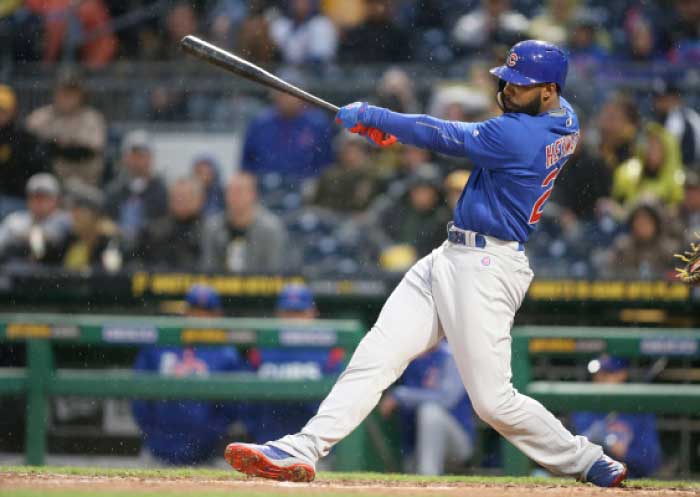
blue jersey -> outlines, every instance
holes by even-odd
[[[135,400],[132,404],[134,417],[144,437],[144,443],[154,455],[164,462],[175,465],[186,465],[204,462],[210,459],[227,434],[229,426],[237,415],[236,407],[230,403],[218,403],[210,401],[170,400]],[[229,347],[205,347],[189,348],[149,346],[140,350],[134,366],[136,370],[143,371],[157,372],[163,375],[180,377],[195,376],[205,377],[212,373],[239,371],[244,367],[235,348]]]
[[[620,459],[627,465],[631,476],[636,478],[647,477],[655,472],[661,465],[661,450],[656,425],[656,418],[653,414],[617,413],[574,412],[571,416],[571,421],[575,432],[584,435],[593,442],[605,446],[620,441],[626,443],[628,448],[626,454]]]
[[[474,163],[475,167],[454,211],[454,222],[457,227],[496,237],[503,240],[525,242],[539,220],[546,202],[551,194],[555,179],[568,159],[574,152],[579,136],[579,124],[576,114],[565,99],[560,98],[561,108],[533,116],[522,113],[509,113],[483,122],[471,123],[439,120],[426,115],[407,115],[395,113],[385,109],[369,106],[361,117],[361,122],[396,136],[400,142],[450,155],[467,157]]]
[[[340,348],[329,348],[277,347],[275,348],[256,348],[249,350],[247,355],[249,368],[256,373],[259,378],[270,380],[319,380],[326,376],[340,373],[344,364],[345,352]],[[298,401],[293,403],[287,402],[276,402],[254,403],[244,406],[241,410],[246,428],[252,440],[257,443],[262,443],[280,438],[288,434],[300,431],[308,420],[316,414],[320,403],[316,401]]]

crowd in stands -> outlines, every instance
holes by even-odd
[[[258,62],[283,61],[292,64],[321,64],[332,61],[355,63],[424,61],[437,60],[446,62],[489,50],[496,45],[511,45],[522,38],[535,38],[568,45],[575,65],[589,66],[607,59],[653,62],[663,60],[680,63],[700,60],[698,37],[699,8],[694,0],[672,0],[653,2],[609,2],[598,0],[410,0],[202,0],[176,1],[149,0],[9,0],[0,5],[0,37],[10,59],[17,62],[35,61],[52,62],[71,60],[93,67],[100,67],[122,59],[151,61],[179,59],[178,41],[187,34],[198,33],[215,43],[235,50]]]
[[[369,102],[403,112],[423,112],[445,119],[467,121],[486,119],[498,114],[494,97],[498,83],[484,69],[501,62],[504,47],[529,36],[563,44],[570,53],[572,71],[584,76],[620,61],[646,62],[642,66],[688,67],[700,61],[700,6],[691,0],[638,4],[567,0],[540,2],[497,0],[242,1],[226,0],[183,2],[86,0],[82,1],[10,1],[0,6],[0,37],[6,41],[15,62],[78,62],[67,69],[57,66],[52,103],[35,109],[23,108],[11,80],[0,86],[0,262],[31,266],[45,265],[83,272],[153,268],[161,270],[278,272],[302,270],[310,275],[399,272],[445,240],[445,226],[473,167],[465,158],[458,160],[408,146],[379,149],[360,138],[339,131],[328,115],[284,94],[272,94],[270,103],[248,123],[236,172],[224,181],[218,161],[207,154],[194,159],[189,175],[168,182],[155,171],[153,138],[145,128],[124,132],[116,154],[107,150],[110,117],[91,105],[82,71],[126,60],[179,60],[177,40],[194,32],[259,62],[281,62],[297,66],[284,77],[301,85],[329,63],[384,63],[387,68]],[[672,278],[674,255],[700,232],[700,115],[684,71],[645,75],[652,91],[620,93],[609,87],[591,96],[580,83],[564,94],[580,112],[583,140],[559,177],[552,197],[526,250],[539,277]],[[461,82],[439,82],[428,96],[419,95],[400,62],[433,61],[448,63],[463,58],[473,61]],[[153,108],[158,108],[159,94],[151,94]]]

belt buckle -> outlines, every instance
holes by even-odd
[[[452,226],[450,226],[448,232],[448,239],[450,242],[467,246],[465,233],[461,231],[456,229],[452,229]]]

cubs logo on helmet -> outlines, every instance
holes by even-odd
[[[568,70],[568,58],[565,52],[557,46],[547,42],[536,40],[526,40],[515,45],[511,48],[504,65],[493,68],[489,71],[504,81],[519,85],[531,85],[541,83],[555,83],[563,90]]]

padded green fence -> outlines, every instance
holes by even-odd
[[[513,340],[512,365],[514,386],[520,391],[536,399],[553,411],[587,410],[598,411],[652,412],[660,414],[672,414],[695,415],[700,414],[700,385],[647,383],[603,384],[568,382],[532,381],[531,359],[537,356],[583,356],[588,357],[604,353],[631,358],[638,357],[662,357],[667,356],[698,357],[700,353],[700,331],[685,329],[663,329],[564,327],[534,327],[515,327],[512,334]],[[504,465],[506,473],[513,475],[524,475],[530,473],[531,463],[521,452],[504,441]]]
[[[49,397],[58,395],[166,399],[176,398],[248,401],[318,400],[324,398],[334,383],[335,377],[299,381],[261,379],[251,373],[213,374],[205,378],[189,377],[185,378],[165,377],[157,374],[105,369],[73,370],[55,369],[52,346],[59,343],[108,346],[181,345],[218,345],[307,347],[311,346],[340,347],[353,351],[365,332],[362,323],[352,320],[317,320],[305,322],[273,319],[214,319],[167,317],[128,317],[101,315],[80,316],[39,314],[0,314],[0,341],[25,341],[27,345],[27,369],[0,369],[0,394],[25,394],[27,399],[26,462],[31,465],[43,465],[46,449],[46,435]],[[367,435],[362,425],[336,448],[337,468],[344,470],[366,470]]]

